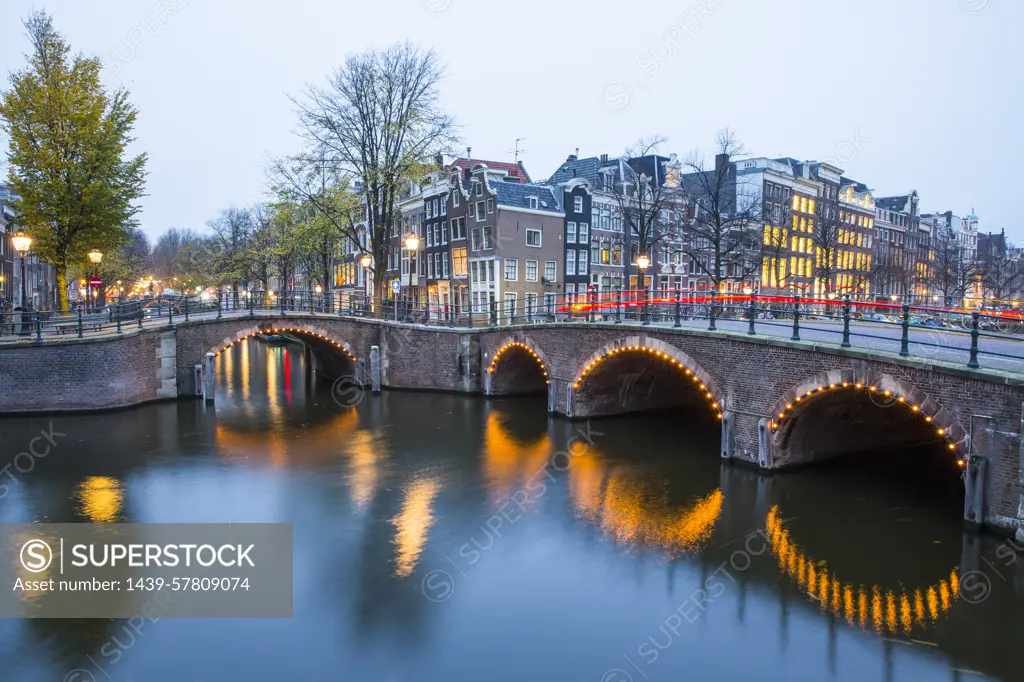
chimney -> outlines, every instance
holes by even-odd
[[[600,161],[603,163],[607,163],[608,159],[608,154],[604,153],[600,155]]]
[[[730,157],[728,153],[720,153],[715,156],[715,169],[716,175],[721,174],[726,167],[728,166]]]
[[[578,160],[579,157],[579,147],[575,148],[575,156]]]
[[[573,154],[574,155],[569,155],[566,160],[567,163],[577,161],[577,155]]]
[[[443,154],[438,154],[436,155],[435,156],[435,165],[441,169],[444,165],[443,158]]]
[[[467,160],[466,177],[468,180],[471,176],[471,150],[472,150],[471,146],[467,146],[466,151],[467,149]]]

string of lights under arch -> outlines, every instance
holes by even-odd
[[[645,355],[662,361],[676,368],[680,374],[702,393],[719,420],[723,419],[724,403],[724,396],[710,377],[691,357],[673,346],[657,339],[631,337],[607,345],[595,353],[585,362],[571,385],[571,389],[575,391],[579,390],[584,381],[603,363],[612,358],[630,354]]]
[[[780,400],[774,407],[770,424],[773,434],[777,434],[789,423],[793,423],[801,408],[817,397],[843,391],[849,391],[867,395],[873,402],[881,407],[897,407],[905,409],[910,416],[918,418],[935,430],[936,435],[944,444],[945,448],[955,456],[960,467],[965,467],[969,445],[967,435],[959,425],[949,423],[942,410],[912,387],[887,376],[874,377],[873,381],[853,380],[836,372],[831,372],[805,382],[792,392],[789,398]]]
[[[546,384],[550,386],[550,366],[541,349],[528,339],[524,338],[509,338],[504,340],[498,349],[493,355],[486,371],[491,375],[495,374],[502,356],[515,351],[521,351],[530,356],[537,364],[542,372]]]
[[[262,326],[249,328],[238,332],[234,337],[222,340],[211,352],[217,354],[229,349],[235,345],[254,337],[265,334],[293,333],[317,338],[332,346],[345,355],[354,363],[359,362],[348,343],[343,341],[338,341],[325,334],[320,329],[300,326],[290,327],[276,327]]]

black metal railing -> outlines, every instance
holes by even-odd
[[[893,352],[903,356],[928,356],[980,368],[987,357],[1005,370],[1024,372],[1024,318],[1019,311],[917,305],[888,300],[864,300],[747,294],[710,295],[702,292],[663,290],[623,290],[488,300],[472,305],[392,298],[374,298],[355,291],[295,291],[249,290],[185,296],[165,296],[114,302],[97,308],[80,308],[67,313],[52,311],[17,311],[0,314],[0,342],[39,342],[49,339],[123,333],[127,330],[240,316],[301,314],[356,317],[420,325],[467,328],[573,323],[606,323],[698,328],[835,344],[842,348],[863,347]]]

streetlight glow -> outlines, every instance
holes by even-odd
[[[360,259],[360,265],[364,268],[369,268],[371,264],[372,260],[370,254],[364,254]]]
[[[13,235],[11,239],[13,247],[22,255],[30,249],[32,238],[23,232],[19,232],[18,234]]]
[[[645,271],[649,267],[650,263],[650,259],[645,255],[640,255],[637,260],[637,266],[641,271]]]
[[[104,254],[97,249],[93,249],[87,254],[90,261],[95,264],[100,264],[102,260]]]
[[[417,251],[420,241],[419,237],[416,234],[412,233],[405,238],[405,242],[406,248],[410,251]]]
[[[317,284],[314,289],[315,293],[319,295],[320,294],[322,294],[323,290],[322,286],[319,284]]]

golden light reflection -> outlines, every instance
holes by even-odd
[[[339,413],[329,421],[310,424],[303,429],[301,443],[291,436],[275,430],[253,430],[235,427],[228,421],[219,419],[215,431],[215,439],[219,446],[219,452],[228,457],[238,457],[254,463],[268,461],[276,468],[299,463],[308,463],[335,459],[337,455],[337,444],[347,442],[354,437],[358,424],[358,415],[353,409]]]
[[[807,557],[791,539],[789,532],[783,525],[779,507],[775,505],[769,513],[766,526],[771,538],[772,552],[780,568],[793,578],[799,587],[806,590],[809,597],[819,602],[820,608],[835,617],[844,619],[851,625],[857,624],[862,628],[871,627],[879,633],[909,633],[916,627],[929,627],[950,609],[951,597],[958,595],[959,582],[957,572],[951,571],[949,578],[940,580],[937,585],[911,590],[883,590],[877,585],[868,587],[848,583],[829,571],[826,562]],[[828,600],[825,585],[831,585],[832,599]]]
[[[365,510],[371,502],[376,491],[380,476],[380,463],[378,458],[377,445],[371,432],[362,430],[352,434],[348,444],[349,461],[348,466],[349,470],[346,478],[350,491],[350,497],[357,510]]]
[[[242,397],[243,401],[249,401],[251,397],[250,376],[251,369],[250,360],[250,343],[246,342],[241,344],[241,358],[239,371],[242,379]]]
[[[579,443],[569,470],[570,494],[578,513],[581,517],[598,524],[606,535],[620,545],[657,547],[670,556],[691,551],[710,537],[721,511],[724,497],[721,490],[716,490],[686,507],[676,507],[670,503],[667,488],[629,467],[608,466],[590,446]]]
[[[121,483],[117,478],[93,476],[86,479],[79,485],[77,496],[83,515],[95,523],[112,523],[117,521],[122,508],[123,500],[123,488]]]
[[[395,575],[399,578],[409,577],[414,570],[427,539],[428,531],[433,523],[432,504],[441,486],[434,478],[419,478],[411,483],[406,490],[402,510],[392,521],[397,530],[394,542],[396,546],[396,564]]]
[[[525,442],[512,436],[504,426],[499,414],[493,411],[488,415],[485,426],[482,469],[482,473],[492,500],[497,503],[503,503],[509,499],[513,487],[523,485],[530,478],[540,473],[547,464],[553,449],[550,437],[545,433],[532,442]]]

